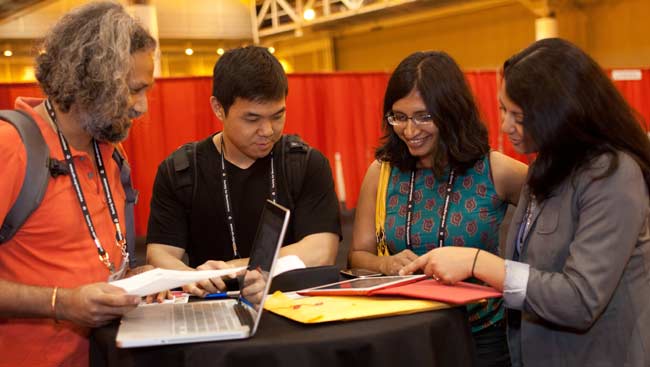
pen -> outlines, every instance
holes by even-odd
[[[256,309],[255,308],[252,303],[245,298],[241,296],[238,299],[239,304],[243,303],[254,309]]]
[[[241,292],[237,291],[229,291],[227,292],[209,293],[203,298],[206,299],[219,299],[234,298],[238,298]]]

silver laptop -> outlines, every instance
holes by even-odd
[[[289,210],[279,205],[267,200],[263,210],[254,241],[248,269],[260,270],[265,281],[265,288],[260,301],[254,304],[245,298],[209,301],[180,304],[164,304],[138,307],[123,316],[116,338],[116,345],[121,348],[141,347],[148,346],[223,340],[241,339],[253,336],[258,328],[264,304],[271,282],[271,277],[287,227],[289,219]]]

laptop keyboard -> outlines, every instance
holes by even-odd
[[[232,330],[239,326],[232,314],[232,304],[227,305],[223,302],[197,302],[185,304],[175,304],[173,310],[173,315],[172,319],[174,334],[179,335],[194,333],[214,332],[225,330]]]
[[[243,325],[248,325],[251,329],[252,331],[253,327],[254,321],[249,311],[243,306],[239,303],[238,303],[234,305],[234,309],[236,314],[239,319],[240,323]]]

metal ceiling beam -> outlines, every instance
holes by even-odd
[[[254,42],[259,44],[259,38],[292,31],[300,34],[303,27],[325,23],[345,18],[400,6],[414,2],[419,0],[263,0],[251,6],[251,11],[255,11],[253,25]],[[303,10],[312,9],[316,12],[316,18],[312,20],[304,20],[303,15]]]
[[[3,23],[24,15],[26,12],[30,12],[34,10],[34,7],[44,5],[45,5],[53,0],[0,0],[0,23]]]
[[[357,11],[344,14],[333,13],[330,17],[321,16],[310,22],[303,20],[300,26],[291,23],[283,24],[274,29],[269,27],[254,29],[258,33],[258,37],[271,37],[275,40],[284,40],[296,37],[289,32],[299,33],[306,26],[319,25],[318,30],[329,30],[331,35],[351,35],[368,32],[377,28],[379,24],[384,28],[390,28],[435,19],[488,10],[520,3],[520,0],[471,0],[473,1],[443,2],[445,5],[437,6],[411,7],[410,11],[401,12],[402,15],[397,16],[375,17],[370,21],[366,16],[366,21],[354,23],[346,23],[345,27],[336,27],[336,21],[355,15],[359,15],[386,8],[379,8],[375,5],[371,7],[367,5]],[[431,5],[435,5],[433,1],[426,1],[418,0],[401,3],[406,8],[419,2]],[[319,0],[310,0],[317,4]],[[266,23],[270,23],[267,18]],[[389,2],[384,0],[380,2]]]
[[[552,8],[548,0],[519,0],[519,2],[531,11],[538,17],[549,17],[552,13]]]
[[[496,8],[516,4],[518,0],[483,0],[475,1],[465,2],[413,12],[406,15],[391,17],[380,20],[381,27],[386,28],[392,28],[431,20],[490,10]],[[370,32],[378,27],[378,23],[372,22],[367,22],[348,26],[342,29],[338,30],[333,34],[339,36],[349,36],[357,34]]]

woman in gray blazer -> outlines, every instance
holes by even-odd
[[[537,153],[509,231],[505,260],[484,251],[468,248],[446,247],[433,250],[402,269],[402,275],[420,269],[449,285],[473,276],[500,290],[508,309],[508,337],[513,366],[650,366],[650,236],[649,223],[650,143],[631,109],[599,66],[587,55],[571,43],[558,39],[546,39],[535,43],[505,62],[499,101],[502,114],[502,131],[508,135],[516,150],[523,153]]]

